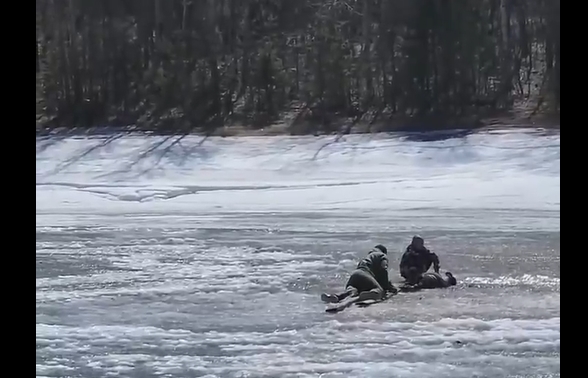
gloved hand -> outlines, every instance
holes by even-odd
[[[391,283],[389,283],[389,286],[388,291],[393,294],[397,294],[398,293],[398,289]]]

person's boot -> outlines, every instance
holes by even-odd
[[[321,299],[323,302],[330,303],[338,303],[339,301],[338,295],[332,294],[323,293],[322,295],[321,293]]]
[[[376,300],[380,300],[382,297],[382,293],[375,291],[364,291],[359,294],[358,302],[359,301]]]

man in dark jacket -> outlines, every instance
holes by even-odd
[[[406,249],[401,259],[400,266],[400,273],[402,277],[406,279],[408,283],[415,284],[425,272],[427,272],[432,265],[434,266],[434,270],[437,274],[439,271],[440,265],[438,256],[424,246],[424,239],[419,236],[414,236],[410,245]]]
[[[324,302],[333,303],[337,303],[349,297],[359,297],[358,301],[382,299],[388,291],[396,294],[397,290],[389,281],[388,276],[388,266],[387,249],[382,245],[378,245],[370,251],[366,257],[359,262],[356,269],[351,275],[346,285],[345,291],[340,294],[322,294],[321,298]]]
[[[451,272],[445,272],[445,277],[438,273],[429,272],[423,274],[417,283],[413,285],[405,285],[400,287],[400,291],[402,292],[419,291],[417,290],[427,289],[444,288],[456,285],[457,281]]]

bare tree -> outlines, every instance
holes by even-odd
[[[101,1],[79,0],[37,0],[36,23],[37,127],[69,126],[130,125],[163,132],[200,130],[208,134],[228,123],[237,122],[254,127],[266,125],[293,108],[316,125],[312,132],[334,130],[337,117],[355,117],[369,113],[390,117],[423,116],[460,116],[494,110],[510,110],[518,98],[535,104],[538,110],[559,112],[560,74],[560,0],[488,0],[457,2],[445,0],[241,0],[107,0]]]

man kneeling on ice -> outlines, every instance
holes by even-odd
[[[457,283],[456,279],[451,272],[445,272],[445,277],[436,272],[432,272],[421,274],[415,269],[410,269],[408,273],[408,277],[407,281],[412,282],[417,282],[414,284],[406,284],[400,287],[400,291],[405,292],[426,289],[445,288],[451,286],[455,286]]]
[[[388,276],[388,266],[387,249],[382,245],[378,245],[370,251],[366,257],[359,262],[355,271],[353,271],[346,285],[345,291],[340,294],[322,294],[321,298],[324,302],[333,303],[337,303],[349,297],[357,297],[357,301],[376,300],[383,299],[387,291],[394,293],[398,291],[389,281]]]
[[[438,273],[440,268],[440,264],[438,256],[425,247],[424,243],[424,239],[419,236],[414,236],[410,244],[402,256],[399,268],[401,276],[406,279],[409,284],[414,284],[417,282],[410,279],[415,279],[430,269],[431,265],[433,265],[435,273]],[[409,270],[415,270],[420,274],[416,275],[409,274]]]

